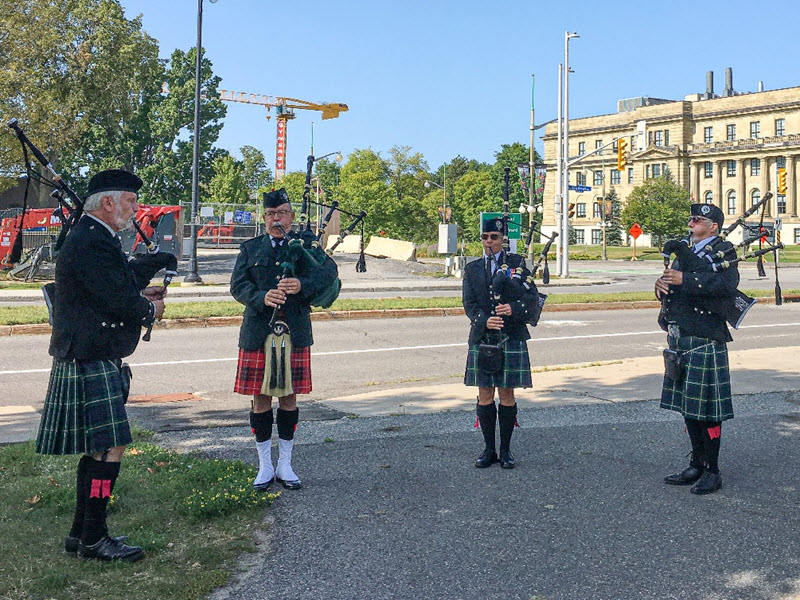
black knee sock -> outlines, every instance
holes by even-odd
[[[478,404],[476,410],[477,417],[483,435],[486,448],[492,452],[496,452],[496,427],[497,411],[495,403],[493,402],[485,405]]]
[[[685,423],[687,432],[690,439],[692,450],[691,466],[700,469],[704,468],[706,464],[706,454],[704,445],[705,429],[705,423],[694,419],[685,418]]]
[[[707,465],[707,469],[713,473],[719,473],[718,462],[721,438],[721,422],[703,422],[703,441]]]
[[[91,545],[95,543],[108,533],[106,525],[106,514],[108,503],[120,470],[120,462],[105,462],[91,459],[87,467],[85,488],[87,491],[85,509],[85,515],[81,540],[84,545]]]
[[[277,413],[276,422],[279,438],[286,440],[293,440],[295,431],[299,418],[299,409],[295,409],[290,411],[278,408]]]
[[[252,432],[255,436],[257,442],[262,442],[270,440],[272,434],[273,418],[273,411],[271,410],[261,413],[250,412],[250,423]]]
[[[517,405],[508,406],[500,404],[498,408],[498,417],[500,433],[500,452],[510,450],[510,442],[516,422],[517,410]]]
[[[82,533],[84,521],[86,497],[88,496],[88,488],[86,482],[86,474],[89,461],[93,461],[92,457],[85,455],[80,459],[77,467],[76,490],[76,507],[72,526],[69,533],[69,537],[80,537]]]

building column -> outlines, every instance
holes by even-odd
[[[745,170],[748,159],[742,158],[737,160],[737,184],[736,188],[737,200],[737,206],[736,210],[739,215],[743,214],[746,209],[746,174]]]
[[[787,216],[793,217],[797,217],[797,196],[796,173],[796,165],[797,155],[787,156],[787,192],[786,196],[787,210]]]
[[[762,199],[766,193],[770,191],[770,169],[773,161],[768,157],[764,157],[761,161],[761,185],[760,190]],[[766,209],[766,214],[769,215],[772,202],[767,202]]]
[[[725,207],[723,201],[723,185],[722,181],[723,175],[723,168],[727,161],[723,160],[718,160],[714,162],[715,182],[714,180],[715,188],[713,198],[713,203],[720,208],[725,215]]]
[[[690,189],[694,204],[695,203],[702,203],[702,198],[700,198],[700,173],[703,163],[704,162],[690,162]]]

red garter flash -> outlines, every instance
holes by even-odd
[[[96,498],[103,499],[111,496],[111,480],[106,480],[92,479],[90,493],[90,498]]]
[[[717,425],[718,426],[712,427],[707,429],[708,433],[710,439],[716,439],[721,437],[721,426]]]

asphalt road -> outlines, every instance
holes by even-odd
[[[315,389],[307,399],[321,401],[329,397],[389,388],[417,381],[434,383],[461,380],[464,370],[468,321],[464,316],[321,322],[314,324],[313,368]],[[204,329],[157,330],[150,343],[142,343],[128,360],[134,371],[132,395],[154,395],[190,392],[222,405],[241,405],[241,397],[231,392],[236,366],[238,327],[221,327]],[[653,309],[545,313],[529,344],[533,366],[555,365],[660,355],[665,337],[656,324],[657,311]],[[0,388],[11,391],[0,396],[0,405],[29,405],[39,408],[45,393],[51,360],[47,353],[49,336],[11,336],[0,338]],[[797,331],[800,324],[800,304],[785,304],[780,307],[758,303],[748,314],[730,347],[734,350],[754,348],[779,348],[797,344]]]

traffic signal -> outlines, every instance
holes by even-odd
[[[787,174],[785,168],[778,168],[778,181],[777,190],[779,195],[786,195],[787,191]]]
[[[619,171],[623,171],[626,169],[628,161],[628,149],[627,151],[628,144],[627,140],[623,138],[619,138],[617,141],[617,168]]]
[[[569,203],[568,206],[568,216],[569,218],[573,218],[575,214],[575,208],[576,204],[574,203]]]

